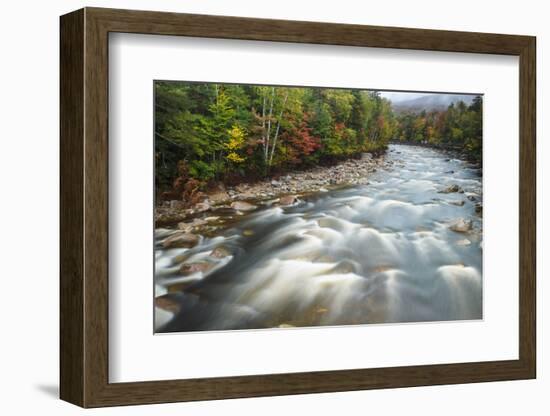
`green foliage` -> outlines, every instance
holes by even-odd
[[[397,126],[396,139],[406,142],[412,142],[461,149],[472,159],[481,160],[482,150],[482,98],[477,95],[469,106],[461,101],[451,104],[446,110],[427,113],[423,111],[418,113],[408,112],[397,116]]]
[[[217,163],[214,162],[208,163],[201,160],[192,160],[189,165],[189,173],[191,177],[204,181],[208,181],[214,179],[217,173],[219,166],[219,162]]]
[[[481,97],[476,98],[470,106],[459,103],[442,112],[397,114],[392,110],[391,103],[377,92],[363,90],[253,86],[157,81],[155,85],[155,144],[157,187],[169,188],[177,174],[178,161],[184,161],[189,168],[188,175],[205,185],[210,181],[224,181],[237,177],[258,178],[276,171],[280,173],[288,169],[347,158],[363,152],[373,152],[385,149],[390,139],[411,142],[424,142],[436,145],[454,144],[462,147],[473,154],[481,150]]]

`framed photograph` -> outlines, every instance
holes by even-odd
[[[84,8],[61,17],[61,383],[60,398],[83,407],[92,407],[523,379],[536,377],[535,288],[536,202],[535,179],[535,37],[91,8]]]

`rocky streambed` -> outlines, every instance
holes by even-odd
[[[175,201],[157,209],[155,237],[155,325],[158,332],[359,324],[477,319],[482,318],[482,188],[480,167],[443,152],[423,147],[391,145],[387,154],[379,158],[366,157],[330,167],[292,174],[272,180],[218,190],[209,194],[208,199],[186,210]]]
[[[368,177],[378,169],[391,166],[394,162],[386,159],[384,155],[376,157],[369,153],[364,153],[360,159],[351,159],[333,166],[315,168],[281,176],[277,178],[253,183],[243,183],[236,186],[227,188],[221,187],[208,193],[207,198],[191,207],[186,207],[185,201],[166,201],[155,209],[155,227],[178,227],[183,230],[211,230],[219,224],[220,216],[215,213],[228,214],[228,210],[237,207],[237,211],[246,212],[251,210],[251,206],[280,204],[281,205],[292,205],[299,199],[318,192],[326,192],[343,186],[368,184]]]

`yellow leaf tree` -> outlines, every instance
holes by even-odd
[[[226,158],[231,162],[237,164],[243,163],[245,161],[245,157],[242,154],[242,150],[245,145],[245,131],[237,125],[233,125],[231,129],[228,132],[228,140],[225,145],[225,147],[228,152]]]

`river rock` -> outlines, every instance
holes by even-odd
[[[281,186],[281,182],[280,182],[276,180],[272,180],[271,183],[272,186],[277,187]]]
[[[223,246],[217,246],[210,254],[210,256],[216,258],[224,258],[231,255],[230,251],[225,247]]]
[[[323,187],[322,187],[317,191],[322,192],[329,192],[328,189],[327,189]]]
[[[217,191],[209,194],[208,196],[210,201],[214,204],[219,204],[224,202],[230,199],[231,198],[229,194],[224,190],[219,190]]]
[[[198,235],[193,234],[185,232],[180,232],[168,237],[163,243],[164,248],[190,248],[195,246],[199,242],[200,238]]]
[[[455,193],[460,192],[463,190],[457,184],[453,184],[444,189],[439,191],[439,193]]]
[[[204,212],[210,210],[211,207],[209,202],[207,201],[203,201],[205,202],[202,202],[195,204],[194,209],[197,212]]]
[[[191,223],[181,222],[177,224],[177,226],[179,230],[186,232],[191,232],[193,228],[193,226]]]
[[[468,195],[467,194],[467,199],[470,201],[475,202],[477,199],[475,195],[470,195],[472,194]]]
[[[460,218],[456,220],[450,225],[450,229],[453,231],[463,233],[470,231],[472,228],[472,221],[470,220],[465,220],[464,218]]]
[[[184,209],[185,205],[183,201],[179,200],[173,200],[169,201],[169,208],[175,210]]]
[[[291,205],[297,202],[298,200],[298,198],[296,196],[292,195],[287,195],[282,197],[281,197],[279,201],[280,204],[286,206]]]
[[[170,212],[166,213],[160,213],[155,216],[155,227],[161,227],[174,224],[179,222],[185,220],[187,214],[183,213]]]
[[[257,209],[257,206],[244,201],[236,201],[231,204],[232,208],[239,211],[253,211],[253,210]]]
[[[448,201],[450,205],[451,204],[457,206],[464,206],[465,202],[462,200],[457,200],[453,201]]]
[[[208,222],[204,219],[196,218],[191,222],[182,222],[178,223],[178,229],[179,229],[188,233],[194,228],[197,227],[201,226],[206,224]]]
[[[482,205],[481,203],[477,203],[474,208],[476,213],[481,214],[482,212]]]
[[[461,239],[456,242],[457,245],[462,246],[469,246],[471,243],[471,241],[467,239]]]
[[[176,300],[170,295],[161,295],[163,296],[156,297],[155,300],[155,306],[163,310],[176,314],[179,312],[180,308],[180,303]]]
[[[181,265],[179,270],[181,274],[185,275],[189,275],[200,272],[205,272],[209,270],[213,267],[213,264],[205,262],[197,262],[195,263],[185,263]]]

